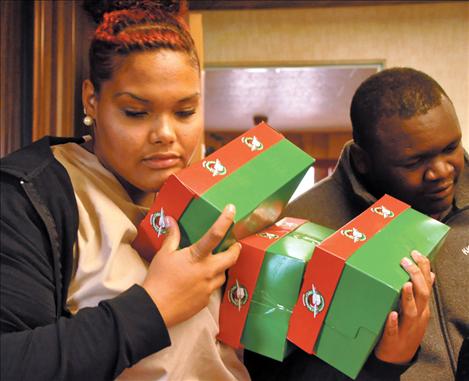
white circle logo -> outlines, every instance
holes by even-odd
[[[379,206],[381,207],[371,208],[371,211],[381,216],[386,219],[386,218],[390,218],[394,217],[394,213],[390,210],[383,206]]]
[[[266,232],[264,232],[256,234],[260,237],[270,239],[272,240],[273,239],[279,238],[279,236],[275,234]]]
[[[309,290],[303,294],[302,301],[303,299],[303,304],[309,311],[314,313],[313,314],[314,318],[324,309],[325,303],[323,296],[315,289],[314,285],[313,283],[311,290]]]
[[[248,299],[248,293],[247,288],[242,285],[239,284],[237,279],[236,284],[232,286],[228,293],[228,298],[231,304],[237,306],[239,311],[244,305],[245,305]]]
[[[150,217],[150,223],[153,228],[157,233],[158,237],[163,234],[163,235],[167,233],[167,222],[165,221],[165,217],[164,212],[162,207],[159,212],[157,212],[153,213]]]
[[[212,173],[212,176],[225,175],[227,172],[226,168],[221,163],[218,158],[214,161],[205,161],[202,163],[203,167],[207,169],[208,171]]]
[[[257,136],[252,136],[254,137],[244,137],[240,140],[252,150],[250,151],[255,151],[262,150],[264,147],[262,143],[255,137]]]
[[[351,228],[353,229],[341,230],[341,234],[352,240],[356,243],[357,242],[366,240],[366,235],[362,233],[358,230],[355,228]]]

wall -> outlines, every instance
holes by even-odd
[[[463,145],[469,150],[469,4],[465,2],[447,2],[447,3],[377,6],[261,10],[223,11],[203,11],[205,66],[261,64],[362,62],[384,62],[385,67],[410,66],[428,73],[440,83],[454,103],[463,132]]]

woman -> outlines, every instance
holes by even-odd
[[[199,63],[193,43],[183,19],[184,5],[174,1],[126,1],[104,2],[105,7],[87,6],[100,21],[90,48],[90,79],[83,82],[84,123],[91,127],[92,140],[45,138],[2,159],[1,263],[1,379],[78,379],[181,379],[248,379],[248,374],[232,350],[216,342],[220,288],[225,279],[224,271],[236,261],[240,248],[238,243],[216,256],[210,255],[233,221],[234,207],[229,205],[201,240],[187,249],[178,250],[179,231],[174,220],[169,220],[170,230],[163,246],[149,266],[131,247],[139,221],[143,218],[160,186],[172,174],[189,165],[197,149],[202,131],[202,118]]]

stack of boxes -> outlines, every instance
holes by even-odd
[[[223,250],[235,241],[241,241],[243,248],[237,264],[230,270],[220,313],[220,340],[236,348],[242,347],[281,361],[295,345],[305,351],[315,355],[354,379],[378,340],[389,312],[397,309],[401,288],[410,278],[400,266],[400,260],[415,249],[432,260],[449,230],[447,226],[412,209],[406,204],[389,196],[384,197],[336,232],[308,221],[290,218],[274,223],[314,160],[263,122],[201,161],[173,175],[165,182],[149,212],[140,225],[133,246],[149,262],[162,244],[166,231],[165,214],[177,219],[181,232],[181,248],[198,241],[211,226],[228,203],[235,204],[237,212],[234,222],[216,251]]]

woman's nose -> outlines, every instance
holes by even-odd
[[[169,116],[161,116],[152,124],[150,134],[150,139],[151,143],[156,144],[169,144],[173,143],[176,139],[176,134],[175,121]]]

